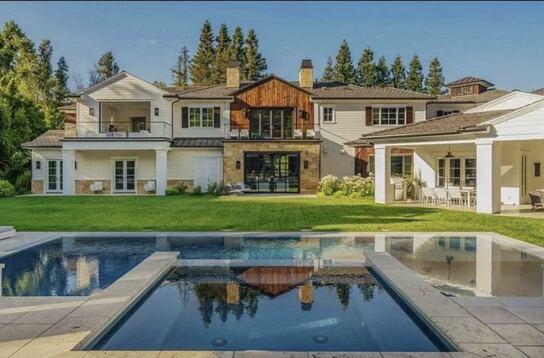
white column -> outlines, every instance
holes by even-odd
[[[500,195],[501,189],[501,143],[485,138],[487,139],[480,139],[476,141],[477,177],[477,212],[482,213],[495,213],[500,212],[501,206],[501,199]]]
[[[391,182],[390,173],[391,148],[384,145],[374,145],[375,159],[375,202],[385,204],[393,201],[394,196],[393,189]]]
[[[165,195],[165,191],[167,186],[167,149],[156,149],[156,166],[155,170],[156,174],[156,195]]]
[[[63,195],[75,195],[75,150],[62,149],[63,171]]]
[[[433,188],[436,187],[436,176],[435,165],[436,159],[433,154],[422,149],[415,149],[413,157],[414,159],[414,174],[419,177],[420,177],[425,186]]]

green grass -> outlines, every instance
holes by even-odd
[[[0,199],[0,225],[13,225],[18,231],[143,231],[147,230],[166,231],[217,231],[227,229],[238,231],[297,231],[304,228],[319,231],[442,231],[463,232],[470,231],[492,231],[539,245],[544,246],[544,220],[524,218],[504,217],[438,209],[377,205],[370,199],[325,198],[289,198],[253,197],[248,195],[244,197],[185,196],[175,197],[136,196],[82,197],[45,197],[31,196]]]

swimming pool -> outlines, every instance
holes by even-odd
[[[422,324],[416,316],[366,267],[319,267],[307,266],[285,267],[225,267],[189,267],[177,268],[93,348],[99,350],[237,350],[312,351],[385,351],[431,352],[447,350],[440,338]]]
[[[5,264],[2,274],[2,293],[7,296],[52,296],[87,295],[108,286],[155,251],[180,251],[183,262],[205,259],[252,260],[314,260],[356,262],[361,264],[365,259],[365,252],[380,251],[388,252],[413,271],[417,273],[443,292],[454,295],[519,296],[534,297],[543,295],[543,260],[541,255],[536,255],[534,247],[520,243],[513,244],[490,235],[398,234],[318,234],[313,233],[287,234],[246,235],[227,234],[155,235],[123,235],[67,236],[44,243],[1,258],[0,262]]]

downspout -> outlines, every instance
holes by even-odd
[[[176,96],[177,100],[171,102],[171,139],[175,138],[174,137],[173,135],[174,130],[173,126],[174,126],[173,122],[174,110],[173,108],[175,103],[177,103],[181,101],[181,97],[180,99],[178,96]]]

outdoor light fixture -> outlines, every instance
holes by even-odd
[[[154,111],[155,116],[159,116],[159,109],[160,108],[156,107],[155,106]]]
[[[454,156],[451,152],[451,146],[448,146],[448,151],[446,155],[445,154],[445,158],[454,158]]]
[[[41,160],[40,162],[39,160],[35,162],[35,164],[36,170],[40,170],[41,168]]]
[[[301,110],[298,111],[298,116],[301,118],[305,119],[306,117],[306,113],[305,111],[301,109]]]
[[[240,169],[241,167],[241,163],[238,159],[236,162],[236,169]]]
[[[309,164],[308,160],[304,160],[303,165],[304,165],[304,169],[308,169]]]
[[[90,116],[94,116],[94,112],[95,114],[94,109],[95,108],[90,107],[92,108],[89,108],[89,114]]]
[[[242,108],[242,114],[244,118],[248,118],[249,116],[249,110],[244,108],[243,110]]]

